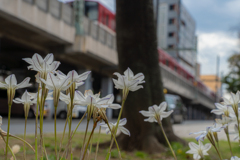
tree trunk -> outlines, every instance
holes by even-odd
[[[152,0],[117,0],[116,23],[117,43],[117,47],[119,62],[119,70],[122,74],[129,66],[135,74],[141,72],[145,75],[146,84],[143,84],[144,88],[134,92],[130,92],[123,111],[123,117],[126,117],[128,121],[125,127],[130,130],[131,136],[129,137],[121,134],[119,138],[119,143],[122,149],[130,151],[137,149],[149,152],[159,152],[165,150],[162,144],[167,144],[157,123],[144,122],[144,117],[138,112],[141,110],[148,110],[148,107],[155,104],[158,105],[164,100],[163,88],[159,65],[157,48],[156,27],[154,23],[153,8]],[[178,138],[173,132],[172,126],[169,119],[164,119],[163,122],[164,128],[170,141],[178,141],[185,142]]]

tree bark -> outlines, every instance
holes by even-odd
[[[130,92],[123,110],[123,117],[126,117],[128,121],[125,127],[130,130],[131,136],[129,137],[122,134],[118,137],[119,141],[119,144],[123,150],[131,151],[136,149],[148,152],[157,152],[164,151],[165,147],[161,144],[167,144],[157,123],[144,122],[144,117],[138,112],[141,110],[148,110],[148,106],[157,105],[164,101],[163,87],[161,77],[158,56],[157,46],[156,27],[154,23],[153,5],[151,0],[117,0],[116,3],[117,6],[116,15],[117,48],[119,61],[119,70],[121,74],[129,67],[135,74],[141,72],[145,75],[146,84],[143,84],[144,88],[134,92]],[[179,141],[184,143],[184,141],[177,137],[173,132],[172,126],[169,119],[164,119],[163,122],[164,128],[170,141]]]

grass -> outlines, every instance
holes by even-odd
[[[155,154],[148,154],[142,151],[128,152],[123,151],[121,152],[123,160],[172,160],[172,155],[169,149],[167,152]],[[178,159],[181,160],[192,160],[192,155],[186,154],[185,152],[190,149],[187,145],[186,147],[179,143],[172,143],[172,146],[175,152]],[[55,160],[54,151],[54,134],[44,134],[45,147],[47,151],[49,160]],[[80,149],[82,146],[82,142],[84,134],[82,133],[77,133],[74,138],[72,142],[73,146],[73,154],[74,160],[79,160],[80,153]],[[220,150],[224,159],[230,159],[231,155],[228,145],[227,141],[220,141]],[[17,160],[22,160],[23,158],[22,142],[10,138],[10,146],[17,144],[21,146],[20,152],[16,154]],[[212,146],[210,151],[208,152],[210,156],[206,156],[206,160],[217,160],[219,159],[216,152]],[[238,142],[232,142],[233,154],[236,156],[240,157],[239,146]],[[104,160],[108,150],[107,148],[105,149],[99,149],[98,160]],[[27,160],[34,160],[34,152],[27,146]],[[4,151],[3,147],[5,146],[2,140],[0,140],[0,159],[4,159]],[[105,134],[100,134],[100,142],[104,142],[110,140],[110,136]],[[112,149],[111,160],[118,160],[118,153],[116,149]],[[27,140],[33,147],[35,140],[33,135],[32,135],[27,136]],[[92,152],[88,160],[94,160],[95,153],[96,147],[92,147]],[[97,136],[93,136],[93,143],[97,143]],[[196,139],[184,139],[187,141],[191,141],[196,142]],[[58,143],[60,142],[61,136],[59,133],[58,138]],[[64,140],[64,148],[67,142],[68,141]],[[206,139],[203,144],[209,143]],[[63,148],[62,151],[65,149]],[[89,137],[89,132],[88,135]],[[18,136],[21,137],[23,136]]]

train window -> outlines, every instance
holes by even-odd
[[[168,35],[168,37],[174,37],[174,32],[169,32]]]
[[[173,4],[169,6],[169,10],[174,10],[175,9],[175,5]]]
[[[169,20],[169,24],[174,24],[175,21],[174,18],[170,18]]]
[[[168,45],[168,48],[172,49],[173,47],[174,49],[174,45]]]
[[[104,25],[104,21],[105,15],[104,11],[102,11],[101,20]]]
[[[169,62],[170,61],[166,60],[166,66],[169,66]]]
[[[109,17],[110,16],[106,15],[106,23],[104,23],[108,26]]]
[[[98,20],[98,3],[96,2],[89,1],[85,1],[85,16],[89,18],[91,20]]]

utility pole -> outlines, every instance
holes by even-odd
[[[159,1],[161,0],[156,0],[156,12],[155,19],[156,23],[155,21],[156,25],[156,30],[158,26],[158,21],[159,7]]]
[[[218,102],[218,97],[219,99],[218,94],[218,89],[219,77],[218,79],[219,75],[219,63],[220,59],[218,54],[217,56],[216,63],[216,77],[215,81],[216,83],[216,100],[214,101]]]

